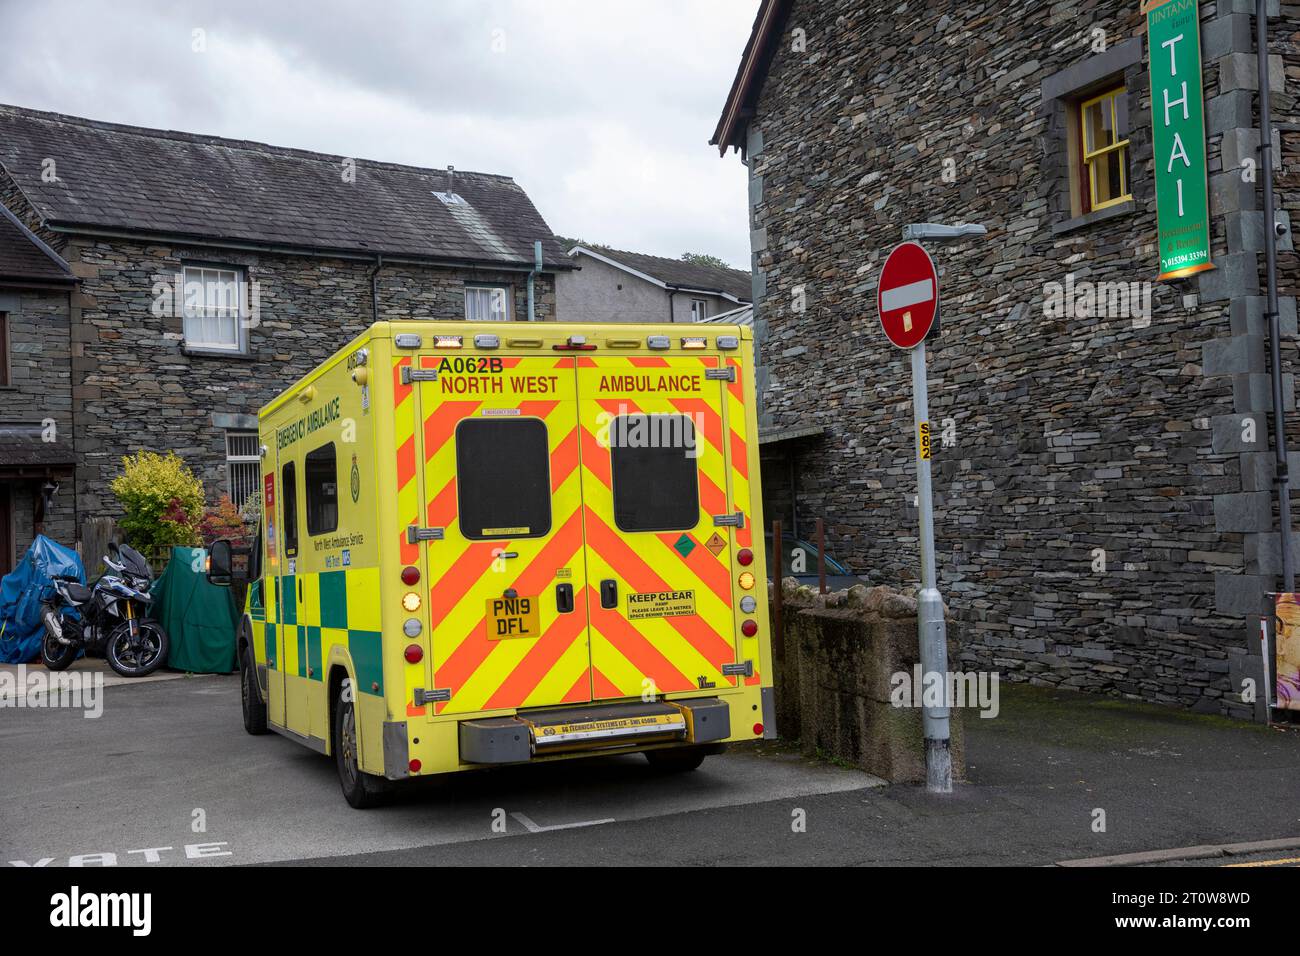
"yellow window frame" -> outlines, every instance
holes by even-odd
[[[1091,106],[1109,99],[1110,127],[1113,135],[1118,136],[1117,105],[1118,97],[1127,91],[1122,85],[1080,103],[1079,111],[1081,147],[1091,209],[1098,210],[1132,200],[1127,177],[1126,154],[1129,139],[1117,140],[1110,144],[1094,150],[1089,150],[1088,110]],[[1104,201],[1098,201],[1094,160],[1110,153],[1119,153],[1120,190],[1118,196]]]

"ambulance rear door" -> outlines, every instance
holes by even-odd
[[[425,548],[432,671],[431,716],[590,702],[591,692],[581,508],[582,504],[574,360],[573,356],[445,353],[419,355],[398,387],[418,390],[417,462],[406,482],[418,477],[420,509],[411,519],[403,561]]]
[[[596,355],[578,358],[578,401],[582,443],[582,470],[594,699],[610,699],[700,690],[723,694],[737,686],[736,663],[738,659],[734,597],[735,526],[745,520],[729,502],[729,442],[723,439],[728,368],[717,355]]]

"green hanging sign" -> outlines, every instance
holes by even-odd
[[[1147,18],[1155,178],[1158,222],[1159,280],[1177,279],[1214,268],[1211,260],[1206,149],[1198,0],[1146,0],[1141,7]]]

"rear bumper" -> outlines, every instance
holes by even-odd
[[[458,722],[459,761],[464,764],[497,764],[527,762],[537,757],[668,743],[689,744],[717,743],[731,736],[729,704],[717,697],[652,703],[636,702],[528,711],[511,717],[471,719]]]

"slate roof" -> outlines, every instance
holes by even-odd
[[[27,229],[7,208],[0,206],[0,284],[11,285],[22,285],[27,283],[72,285],[76,280],[66,262]]]
[[[446,206],[434,193],[448,191],[447,171],[355,159],[355,182],[344,181],[344,157],[209,136],[119,125],[0,104],[0,163],[50,226],[98,228],[172,238],[220,240],[321,251],[374,254],[475,264],[533,264],[533,241],[541,239],[545,267],[567,269],[573,264],[523,190],[510,177],[456,170],[453,189],[466,203]],[[42,181],[42,160],[54,158],[57,182]]]
[[[657,279],[669,286],[697,291],[725,293],[743,302],[752,302],[751,274],[746,271],[728,268],[718,268],[694,264],[686,261],[619,250],[608,247],[565,240],[566,248],[571,250],[575,246],[581,246],[634,270]]]
[[[0,422],[0,470],[30,468],[41,469],[75,464],[76,457],[70,446],[62,442],[46,442],[43,433],[44,426],[40,423]]]

